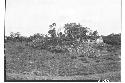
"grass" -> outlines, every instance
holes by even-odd
[[[6,63],[6,79],[9,80],[91,80],[108,79],[111,81],[120,81],[121,79],[120,73],[121,69],[120,57],[119,59],[118,55],[120,55],[120,53],[119,49],[115,52],[108,52],[102,51],[104,52],[100,54],[102,55],[98,57],[89,57],[81,55],[78,56],[77,53],[73,54],[74,53],[54,53],[44,50],[39,50],[29,47],[31,46],[24,45],[27,43],[23,42],[8,42],[4,44],[6,49],[5,51]]]
[[[7,73],[7,79],[10,80],[105,80],[106,79],[111,81],[109,82],[116,82],[120,81],[121,77],[121,75],[119,71],[115,72],[110,72],[103,74],[96,74],[84,76],[85,75],[79,76],[80,75],[70,76],[53,76],[55,77],[49,76],[41,76],[29,75],[15,74]]]

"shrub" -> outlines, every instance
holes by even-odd
[[[104,43],[112,45],[121,45],[121,34],[111,34],[107,36],[103,36],[103,39]]]

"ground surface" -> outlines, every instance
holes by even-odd
[[[75,54],[69,53],[52,53],[48,51],[44,50],[40,50],[34,49],[26,45],[25,46],[25,42],[21,43],[22,42],[6,42],[5,45],[6,69],[5,67],[6,73],[6,80],[101,80],[108,79],[108,80],[116,82],[121,80],[121,67],[120,56],[121,54],[120,49],[115,50],[115,52],[100,52],[101,56],[94,58],[96,57],[89,57]]]

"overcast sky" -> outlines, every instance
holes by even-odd
[[[19,32],[23,35],[27,36],[32,35],[36,33],[42,33],[46,34],[49,28],[49,25],[55,22],[57,24],[57,28],[61,28],[65,25],[64,24],[73,22],[80,23],[80,24],[93,30],[97,30],[98,31],[100,35],[107,35],[111,33],[120,33],[121,31],[121,0],[6,0],[7,4],[6,16],[5,20],[6,30],[6,35],[10,34],[10,32]]]

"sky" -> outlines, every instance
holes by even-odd
[[[121,31],[121,0],[6,0],[7,6],[5,17],[5,34],[9,36],[10,32],[20,32],[22,35],[27,36],[34,35],[32,34],[38,33],[47,34],[49,27],[52,23],[56,23],[56,27],[58,31],[59,28],[61,28],[60,31],[63,28],[64,24],[69,23],[74,23],[72,22],[79,23],[84,26],[89,28],[94,31],[95,30],[97,30],[98,31],[100,35],[108,35],[112,33],[120,33]]]

